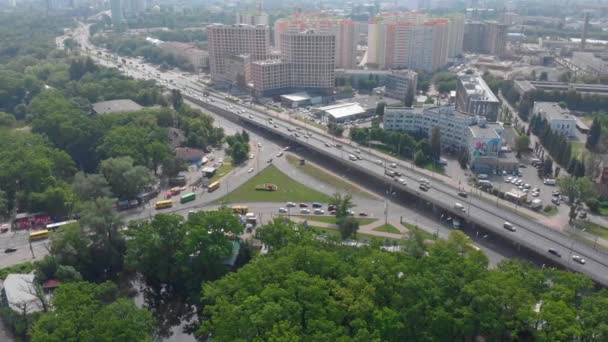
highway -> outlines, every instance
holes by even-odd
[[[154,79],[172,79],[174,84],[166,83],[169,88],[183,89],[184,97],[202,106],[240,122],[244,125],[256,125],[328,157],[355,170],[362,172],[380,181],[378,186],[385,189],[388,184],[452,213],[507,240],[511,241],[516,245],[535,252],[547,259],[566,268],[587,274],[596,281],[604,285],[608,285],[608,255],[524,216],[503,207],[507,202],[501,202],[502,206],[498,206],[494,198],[481,198],[470,195],[465,199],[457,195],[458,187],[438,178],[431,178],[428,173],[419,171],[409,163],[396,160],[392,157],[339,141],[315,128],[309,127],[298,121],[286,119],[283,115],[276,114],[272,115],[254,106],[225,100],[225,94],[214,91],[209,91],[213,102],[204,101],[202,92],[206,89],[197,82],[197,77],[193,75],[189,77],[173,72],[163,73],[158,78],[156,69],[147,65],[147,68],[129,69],[127,73],[136,78],[150,78],[151,70]],[[394,162],[398,167],[393,169],[402,172],[407,185],[401,185],[384,175],[386,165]],[[89,47],[92,57],[104,64],[111,66],[112,62],[100,60],[94,52],[99,51],[93,46],[88,44],[87,33],[77,34],[82,46]],[[419,178],[428,178],[432,187],[426,192],[419,190]],[[582,265],[572,261],[572,255],[579,255],[586,259],[586,264]],[[505,221],[511,222],[517,229],[513,232],[502,228]],[[552,256],[547,252],[550,247],[561,253],[561,258]],[[453,207],[456,202],[462,203],[467,212],[461,212]],[[352,161],[348,159],[350,154],[361,156],[362,160]],[[337,142],[343,145],[343,148],[335,148]],[[273,118],[273,123],[269,123],[268,118]],[[378,159],[382,161],[383,166],[377,163]],[[300,137],[293,136],[296,131]]]

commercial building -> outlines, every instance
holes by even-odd
[[[299,14],[285,18],[278,19],[274,25],[274,44],[275,48],[282,49],[282,41],[284,33],[293,32],[297,33],[306,31],[311,29],[319,33],[331,34],[335,36],[335,67],[347,69],[353,68],[357,65],[356,52],[359,31],[352,19],[336,18],[317,13],[308,13],[306,14]]]
[[[457,86],[456,99],[456,108],[461,111],[476,115],[484,116],[489,121],[495,121],[497,120],[500,104],[498,100],[492,91],[480,76],[468,75],[460,76]]]
[[[515,80],[514,85],[515,89],[523,96],[524,94],[533,92],[537,90],[548,91],[555,91],[564,92],[573,91],[585,95],[608,96],[608,85],[598,84],[571,83],[559,82],[539,81]]]
[[[281,43],[281,54],[280,59],[269,59],[261,61],[251,62],[251,86],[256,96],[270,96],[288,92],[305,90],[323,94],[333,89],[335,81],[335,35],[329,33],[317,32],[313,30],[309,30],[302,32],[286,32],[282,34]]]
[[[248,60],[249,62],[267,59],[270,52],[270,33],[267,25],[257,25],[257,26],[242,24],[233,25],[213,24],[207,27],[209,57],[209,61],[211,76],[214,80],[232,83],[238,82],[234,77],[245,72],[235,72],[229,70],[228,59],[229,56],[240,56],[238,59],[242,61]],[[248,55],[246,59],[244,55]]]
[[[499,56],[504,56],[506,47],[508,26],[497,22],[491,21],[479,22],[481,21],[469,21],[465,23],[464,30],[464,35],[463,46],[464,50],[477,53],[491,54]]]
[[[505,170],[511,172],[517,169],[518,162],[511,154],[501,152],[503,141],[502,137],[504,129],[497,123],[487,123],[485,117],[472,115],[458,110],[451,106],[442,107],[386,108],[384,115],[384,129],[402,131],[413,133],[423,133],[430,137],[433,128],[438,127],[441,133],[441,144],[443,149],[449,149],[453,151],[464,150],[469,154],[469,166],[474,172],[485,173],[494,170]]]
[[[572,63],[579,68],[593,76],[601,77],[608,76],[608,52],[588,52],[577,51],[573,52]]]
[[[368,32],[368,47],[366,59],[368,65],[380,68],[400,68],[419,69],[431,72],[440,68],[447,63],[448,53],[449,19],[431,18],[424,14],[416,12],[399,12],[397,13],[383,13],[369,23]],[[454,36],[458,32],[453,32]]]
[[[177,42],[163,42],[158,45],[163,52],[167,54],[171,54],[175,56],[178,60],[180,59],[184,60],[189,64],[196,70],[208,67],[209,61],[209,56],[207,51],[196,48],[193,44],[189,43]]]
[[[546,120],[554,132],[562,134],[568,137],[574,137],[577,123],[576,118],[570,114],[569,110],[562,108],[557,102],[541,102],[535,101],[533,108],[533,115],[538,115]]]
[[[417,73],[410,70],[397,70],[389,72],[385,77],[385,96],[400,100],[406,104],[408,101],[408,95],[411,99],[412,102],[416,93],[417,85]]]
[[[366,117],[367,115],[366,110],[356,103],[340,103],[336,104],[319,108],[319,113],[323,121],[328,122],[342,123],[348,121],[350,121]]]

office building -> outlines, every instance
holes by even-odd
[[[424,14],[416,12],[399,12],[397,13],[383,13],[369,23],[368,30],[368,48],[366,56],[368,65],[380,68],[400,68],[419,69],[431,72],[443,67],[447,63],[448,53],[449,19],[431,18]],[[455,30],[452,35],[458,35]],[[455,23],[454,28],[458,27]]]
[[[211,77],[215,80],[221,82],[236,83],[234,75],[238,74],[229,69],[229,65],[228,56],[241,56],[235,60],[243,61],[248,58],[250,62],[266,59],[270,52],[270,35],[268,26],[262,25],[255,26],[242,24],[234,25],[212,24],[207,27],[209,61]],[[230,65],[234,66],[234,62]],[[248,56],[246,59],[244,55]]]
[[[282,42],[282,34],[290,32],[303,32],[311,29],[318,33],[327,34],[331,34],[335,36],[335,64],[336,68],[351,69],[357,65],[356,54],[357,42],[359,33],[357,27],[353,21],[349,19],[337,18],[317,14],[300,14],[285,18],[278,19],[274,25],[274,47],[281,50]]]
[[[572,63],[577,67],[581,69],[585,72],[593,76],[602,77],[608,76],[608,52],[590,52],[575,51],[573,54]]]
[[[319,108],[319,114],[324,122],[328,122],[343,123],[345,122],[363,118],[368,116],[366,110],[357,103],[340,103],[322,107]]]
[[[408,105],[408,103],[413,101],[416,94],[417,82],[417,73],[410,70],[394,70],[385,75],[385,96],[397,99]],[[410,99],[407,99],[409,95]]]
[[[503,141],[502,137],[504,129],[497,123],[487,123],[484,117],[472,115],[458,110],[451,106],[443,107],[416,107],[410,108],[406,107],[396,108],[389,107],[385,108],[383,127],[387,130],[393,130],[414,133],[422,133],[430,136],[433,128],[438,127],[440,131],[440,138],[442,149],[448,149],[454,151],[465,150],[469,155],[469,164],[472,170],[478,173],[487,173],[497,169],[509,171],[517,170],[518,162],[512,155],[501,152]]]
[[[269,17],[267,13],[261,12],[255,11],[257,12],[237,13],[236,16],[236,24],[245,24],[255,26],[259,25],[263,25],[268,26],[269,24]]]
[[[540,81],[516,80],[515,79],[514,84],[515,89],[522,95],[539,90],[550,92],[551,91],[565,92],[572,91],[579,93],[586,96],[591,95],[599,96],[603,97],[608,96],[608,85],[589,83],[570,83],[562,82]]]
[[[464,27],[465,23],[464,15],[460,14],[454,14],[447,17],[448,21],[448,41],[447,54],[448,58],[453,58],[457,56],[462,54],[463,50]]]
[[[492,91],[480,76],[467,75],[465,76],[460,76],[457,86],[456,97],[456,108],[461,111],[476,115],[484,116],[489,121],[495,121],[497,120],[500,104],[498,100]]]
[[[569,110],[561,107],[557,102],[543,102],[535,101],[533,108],[533,115],[538,115],[547,121],[552,130],[556,133],[562,134],[568,137],[573,137],[575,134],[576,126],[577,122],[575,117],[571,115]]]
[[[124,20],[122,5],[122,0],[110,0],[110,6],[112,19],[112,23],[115,25],[123,22]]]
[[[482,22],[478,21],[469,21],[465,23],[464,30],[464,35],[463,46],[464,50],[471,52],[487,54],[491,54],[499,56],[503,56],[505,53],[507,38],[507,30],[508,26],[497,22],[489,21]]]

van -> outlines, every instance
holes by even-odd
[[[516,230],[515,226],[511,223],[506,221],[503,223],[503,227],[508,230],[512,232],[515,232]]]
[[[454,205],[454,208],[463,212],[467,211],[466,210],[462,204],[458,202],[457,201]]]

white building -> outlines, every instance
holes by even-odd
[[[543,118],[546,119],[551,128],[554,132],[562,134],[568,137],[572,137],[575,136],[576,124],[576,118],[572,115],[570,113],[568,109],[561,108],[557,102],[537,102],[534,103],[533,110],[533,115],[539,115]]]
[[[319,108],[320,114],[325,122],[332,122],[341,123],[365,117],[367,114],[366,110],[357,103],[341,103],[332,105]]]
[[[385,96],[400,100],[405,103],[408,95],[412,96],[412,101],[416,93],[417,85],[417,78],[418,74],[416,72],[409,70],[395,70],[385,75]]]
[[[254,26],[259,25],[264,25],[269,26],[269,17],[267,13],[255,11],[256,12],[236,13],[236,24],[245,24]]]
[[[42,311],[43,307],[41,302],[35,294],[34,281],[35,276],[32,274],[9,274],[3,284],[7,302],[10,308],[17,313],[25,313],[29,314]]]
[[[472,75],[460,76],[457,86],[456,99],[456,108],[461,111],[476,115],[484,116],[489,121],[495,121],[497,120],[500,104],[496,96],[485,82],[482,77]]]

